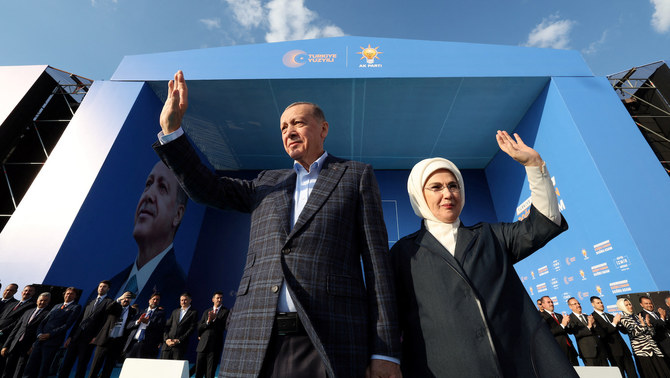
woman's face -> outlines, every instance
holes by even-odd
[[[624,305],[628,313],[632,313],[633,311],[633,307],[630,301],[629,300],[625,300],[624,303]]]
[[[424,197],[429,208],[434,216],[439,220],[446,223],[452,223],[456,221],[460,214],[461,208],[461,196],[460,187],[456,178],[449,170],[441,169],[432,173],[427,179],[423,189]]]

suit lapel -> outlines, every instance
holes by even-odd
[[[296,181],[296,171],[291,170],[278,184],[279,197],[275,203],[277,208],[277,213],[281,215],[281,219],[285,219],[282,223],[282,227],[286,235],[288,235],[290,230],[291,214],[293,202],[293,195],[295,191]]]
[[[316,212],[322,207],[340,180],[346,169],[346,166],[339,164],[335,158],[329,155],[326,159],[320,172],[317,180],[306,204],[299,216],[292,230],[289,235],[289,238],[304,226],[309,219],[313,217]],[[295,176],[294,174],[293,187],[290,193],[291,204],[293,199],[292,195],[295,189]]]
[[[424,248],[430,252],[439,256],[456,271],[462,276],[466,277],[465,273],[459,263],[443,245],[429,232],[425,228],[422,222],[422,228],[416,240],[417,243],[423,248]]]
[[[478,235],[470,229],[463,226],[462,221],[458,231],[455,250],[454,257],[460,264],[462,266],[466,256],[467,252],[471,250],[470,246],[474,242]]]

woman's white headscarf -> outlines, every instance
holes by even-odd
[[[625,314],[632,315],[632,313],[628,311],[628,310],[625,305],[625,301],[629,300],[625,298],[621,298],[616,301],[617,308]]]
[[[457,179],[460,189],[460,204],[459,215],[462,210],[465,202],[465,194],[463,178],[458,168],[449,160],[442,158],[433,158],[423,160],[415,165],[412,170],[408,179],[407,187],[411,205],[416,215],[424,219],[424,223],[429,232],[435,236],[440,242],[450,253],[454,254],[457,230],[460,224],[460,218],[453,223],[445,223],[437,219],[433,214],[426,202],[423,192],[424,186],[429,176],[434,172],[441,169],[445,169],[451,172]]]

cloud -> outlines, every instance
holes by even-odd
[[[208,30],[220,29],[221,27],[221,23],[219,18],[212,18],[210,19],[200,19],[199,22],[203,24]]]
[[[100,1],[98,0],[91,0],[91,5],[94,6],[99,5]],[[118,3],[118,0],[109,0],[111,3],[116,4]]]
[[[305,7],[304,0],[271,0],[265,7],[268,12],[267,18],[269,30],[265,37],[267,42],[272,42],[340,36],[344,35],[342,29],[334,25],[317,25],[315,23],[319,18],[317,13]]]
[[[233,19],[246,30],[246,33],[257,31],[265,32],[265,42],[274,42],[340,36],[344,35],[343,30],[339,27],[321,19],[316,12],[307,8],[302,0],[270,0],[264,4],[259,0],[224,0],[232,11]]]
[[[584,55],[588,55],[595,54],[605,42],[607,37],[608,32],[606,29],[602,34],[600,39],[597,41],[592,42],[587,48],[581,50]]]
[[[225,0],[232,10],[236,21],[246,28],[254,27],[258,27],[264,19],[263,9],[260,0]]]
[[[652,14],[651,24],[654,29],[659,33],[664,33],[670,31],[670,0],[650,0],[655,9],[653,16]]]
[[[564,49],[568,48],[569,42],[569,34],[575,22],[571,20],[560,20],[556,14],[547,19],[543,19],[541,23],[536,26],[529,34],[527,41],[524,46],[547,48]]]

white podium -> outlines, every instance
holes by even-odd
[[[580,378],[621,378],[621,373],[617,367],[596,367],[576,366],[575,369],[578,374]]]
[[[120,378],[136,378],[140,377],[147,378],[157,377],[164,378],[189,378],[189,365],[187,360],[172,360],[150,359],[128,358],[124,362],[119,377]]]

